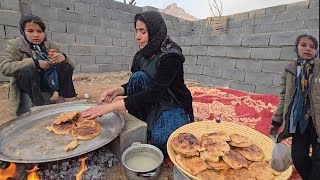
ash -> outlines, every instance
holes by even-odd
[[[39,163],[38,166],[39,169],[37,173],[41,180],[68,180],[75,179],[76,175],[81,169],[81,165],[80,158],[88,157],[85,162],[87,170],[82,174],[82,180],[101,180],[106,178],[107,170],[113,166],[118,160],[115,155],[111,152],[107,146],[104,146],[96,150],[76,157],[63,160],[43,163]],[[30,170],[37,164],[17,164],[19,171],[17,179],[24,179],[27,175],[26,170]],[[0,161],[1,168],[5,169],[4,166],[9,166],[9,163],[3,162]]]

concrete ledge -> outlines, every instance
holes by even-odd
[[[128,148],[133,142],[137,142],[146,143],[147,141],[147,124],[128,113],[124,112],[118,112],[123,115],[125,122],[124,128],[117,138],[112,141],[112,142],[108,144],[108,146],[113,153],[115,153],[118,159],[121,159],[121,156],[124,150]]]

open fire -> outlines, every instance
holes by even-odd
[[[85,157],[80,159],[81,164],[81,168],[79,172],[78,172],[76,176],[76,180],[81,180],[82,179],[82,175],[87,168],[86,167],[85,162],[87,158],[88,157]]]
[[[0,180],[6,180],[13,179],[17,177],[17,167],[15,163],[11,162],[10,163],[9,167],[3,170],[0,167]],[[27,180],[40,180],[42,179],[38,176],[37,171],[39,170],[38,165],[35,165],[33,169],[29,170],[26,170],[27,174]],[[87,158],[88,157],[85,157],[80,159],[81,165],[80,171],[78,172],[76,176],[76,180],[82,180],[82,176],[84,172],[85,172],[87,168],[86,167],[85,162]]]
[[[11,162],[8,168],[4,169],[5,170],[0,169],[0,180],[7,180],[7,179],[16,177],[16,171],[17,167],[16,167],[15,163],[13,163]]]
[[[35,165],[35,167],[31,170],[27,170],[28,174],[27,180],[40,180],[39,175],[38,177],[37,172],[39,169],[37,165]]]
[[[14,180],[12,179],[21,180],[54,180],[61,179],[65,180],[74,179],[91,179],[105,179],[106,177],[112,169],[110,169],[118,160],[115,155],[111,152],[107,146],[104,146],[98,149],[76,157],[54,161],[39,163],[37,165],[34,163],[12,163],[5,161],[0,160],[0,180]]]

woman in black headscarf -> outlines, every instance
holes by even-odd
[[[136,14],[135,18],[136,38],[140,49],[134,57],[131,69],[132,75],[127,83],[117,88],[107,89],[101,96],[101,100],[108,103],[95,107],[91,108],[83,112],[83,116],[91,118],[97,117],[115,110],[128,110],[129,113],[148,123],[148,137],[151,142],[162,150],[166,156],[166,146],[167,140],[171,133],[178,128],[188,123],[193,121],[192,97],[184,82],[183,64],[185,60],[180,47],[167,36],[167,29],[164,21],[162,17],[158,12],[152,11]]]
[[[49,93],[50,98],[54,92],[57,91],[59,96],[57,102],[64,102],[65,98],[75,97],[76,95],[72,80],[73,69],[75,65],[61,50],[59,44],[46,40],[46,26],[39,16],[31,15],[25,15],[20,19],[19,26],[22,37],[9,41],[3,56],[0,59],[0,71],[6,76],[11,77],[10,92],[9,98],[12,103],[13,111],[16,116],[29,111],[30,109],[21,107],[25,106],[22,94],[26,94],[30,97],[32,104],[37,106],[44,105],[46,101],[42,94],[45,92]],[[53,49],[57,52],[49,59],[49,50]]]

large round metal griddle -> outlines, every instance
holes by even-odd
[[[47,162],[65,159],[81,155],[99,148],[107,144],[117,137],[124,127],[124,118],[119,112],[112,112],[98,118],[97,121],[101,127],[101,134],[93,139],[89,140],[78,140],[79,145],[75,149],[65,152],[62,148],[73,140],[72,135],[58,135],[47,130],[46,127],[51,125],[56,117],[63,112],[79,110],[83,110],[95,106],[92,104],[76,104],[72,105],[68,104],[69,105],[56,106],[47,108],[30,113],[14,119],[0,126],[0,160],[4,161],[20,163],[34,163]]]

